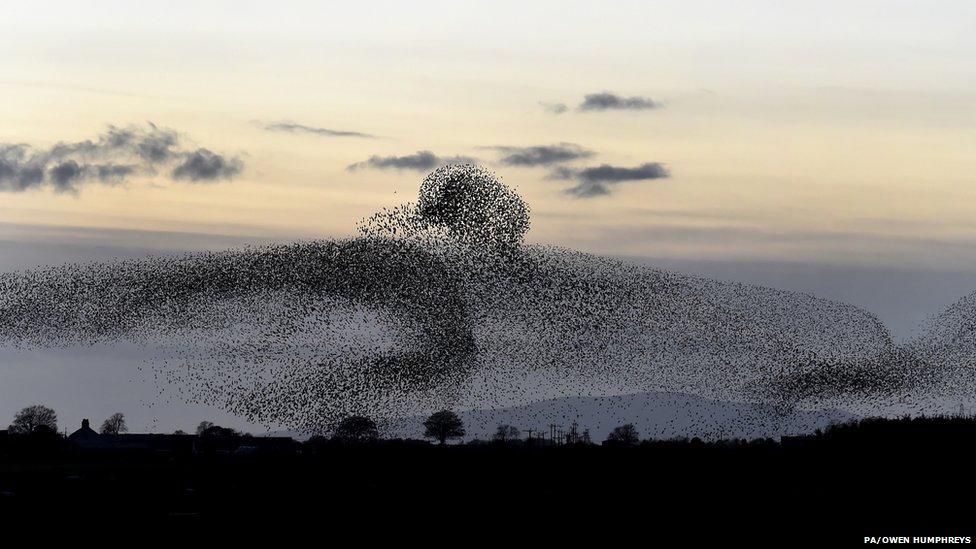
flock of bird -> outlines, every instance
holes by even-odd
[[[0,275],[0,345],[41,347],[136,341],[156,353],[149,365],[161,394],[174,394],[184,401],[218,406],[255,422],[309,432],[325,432],[345,415],[361,414],[392,421],[441,409],[502,409],[555,398],[618,395],[662,391],[724,401],[756,403],[763,412],[788,415],[795,410],[833,407],[867,413],[888,410],[894,405],[929,406],[943,401],[948,387],[972,391],[969,361],[945,364],[939,359],[958,337],[896,346],[881,321],[863,310],[809,295],[694,277],[552,247],[527,245],[522,241],[530,226],[529,208],[518,194],[480,166],[452,165],[435,170],[423,180],[418,201],[382,211],[360,222],[358,237],[99,263],[71,264]],[[976,307],[970,306],[952,325],[976,342]]]

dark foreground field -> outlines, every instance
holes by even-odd
[[[0,504],[7,519],[82,520],[124,525],[151,522],[174,526],[231,525],[235,530],[312,528],[369,535],[409,530],[435,536],[517,533],[522,529],[599,538],[631,533],[645,539],[683,538],[737,543],[780,542],[783,547],[816,540],[827,546],[863,544],[863,536],[971,536],[976,532],[971,499],[976,490],[973,454],[955,445],[931,448],[897,444],[874,447],[781,446],[729,448],[705,447],[609,447],[399,446],[390,444],[355,448],[332,447],[315,455],[263,456],[67,456],[32,459],[9,457],[0,462]]]

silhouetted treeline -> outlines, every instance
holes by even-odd
[[[835,424],[809,435],[797,437],[784,437],[782,442],[786,447],[795,446],[844,447],[890,449],[896,447],[918,451],[937,446],[943,447],[972,448],[976,447],[976,416],[906,416],[898,418],[868,418]]]
[[[287,437],[263,437],[251,435],[203,421],[194,435],[179,431],[173,434],[125,434],[122,429],[104,429],[99,434],[90,429],[85,419],[82,428],[66,437],[44,423],[0,432],[0,457],[32,457],[104,452],[128,453],[209,454],[251,455],[268,453],[322,455],[334,450],[349,447],[404,450],[445,444],[449,434],[454,437],[463,427],[451,412],[439,412],[441,420],[446,416],[447,426],[435,426],[426,440],[382,438],[374,420],[360,416],[352,416],[339,424],[331,435],[314,436],[302,443]],[[868,418],[835,424],[807,435],[772,438],[704,440],[700,438],[642,439],[632,425],[623,425],[613,430],[606,440],[598,444],[590,441],[589,436],[567,436],[560,438],[522,437],[518,428],[500,424],[498,434],[490,440],[473,440],[448,446],[479,448],[500,447],[511,448],[630,448],[648,450],[720,450],[893,449],[918,453],[934,447],[965,449],[976,449],[976,416],[908,416],[899,418]]]
[[[634,525],[653,518],[652,528],[670,524],[688,531],[704,527],[718,531],[716,516],[734,530],[751,521],[765,531],[774,527],[802,533],[804,540],[839,528],[850,541],[881,532],[962,535],[972,518],[969,506],[953,506],[947,492],[966,494],[976,491],[976,477],[970,474],[972,452],[959,450],[976,442],[976,418],[930,417],[862,420],[833,426],[809,436],[775,439],[705,441],[698,438],[641,441],[635,428],[622,429],[602,443],[586,442],[586,437],[530,438],[507,425],[494,440],[440,445],[439,436],[423,440],[382,439],[370,421],[351,420],[340,430],[300,443],[286,437],[255,437],[205,422],[196,434],[105,434],[82,428],[66,437],[40,424],[30,432],[0,432],[0,513],[13,518],[44,508],[46,518],[65,515],[132,520],[206,520],[220,518],[264,524],[271,517],[320,521],[326,516],[333,526],[368,517],[372,529],[394,517],[411,517],[411,527],[431,519],[466,524],[501,512],[502,518],[523,517],[532,522],[543,510],[570,518],[582,529],[602,513],[617,523],[630,515]]]

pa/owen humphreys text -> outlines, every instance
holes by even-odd
[[[971,536],[885,536],[881,537],[877,536],[864,536],[864,544],[872,544],[876,545],[887,544],[971,544]]]

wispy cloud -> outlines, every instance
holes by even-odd
[[[377,137],[371,134],[354,131],[340,130],[306,125],[297,123],[287,122],[277,122],[273,123],[261,124],[261,127],[269,131],[291,133],[300,133],[331,137],[344,137],[365,138],[372,139]]]
[[[578,107],[578,111],[585,111],[628,110],[634,111],[655,109],[663,106],[662,104],[655,101],[650,98],[638,96],[624,97],[611,92],[600,92],[586,95]]]
[[[441,166],[451,164],[477,164],[477,159],[462,156],[444,157],[439,156],[428,150],[423,150],[415,153],[402,156],[372,156],[364,161],[352,164],[347,167],[347,171],[356,171],[364,169],[384,169],[428,171]]]
[[[559,103],[539,102],[540,106],[545,110],[553,114],[561,114],[567,112],[570,108],[564,103]]]
[[[593,152],[573,143],[560,143],[551,145],[531,146],[524,147],[500,146],[489,147],[501,154],[500,163],[511,166],[548,166],[593,156]]]
[[[551,179],[576,181],[577,185],[565,190],[566,193],[579,198],[589,198],[611,194],[613,186],[619,183],[667,178],[671,175],[664,166],[658,163],[646,163],[635,167],[622,167],[605,164],[581,169],[562,167],[554,169],[550,175]]]
[[[94,140],[58,143],[48,149],[36,149],[26,144],[12,143],[0,143],[0,192],[20,192],[37,188],[48,187],[60,193],[77,193],[83,183],[119,184],[136,175],[154,175],[162,168],[172,168],[168,171],[170,178],[199,182],[233,178],[243,170],[243,162],[238,158],[229,158],[204,148],[185,148],[178,132],[149,123],[144,126],[110,127]]]
[[[236,158],[228,159],[207,149],[202,148],[185,154],[182,161],[172,170],[172,178],[179,180],[186,180],[197,182],[232,178],[240,173],[243,167],[242,162]]]

